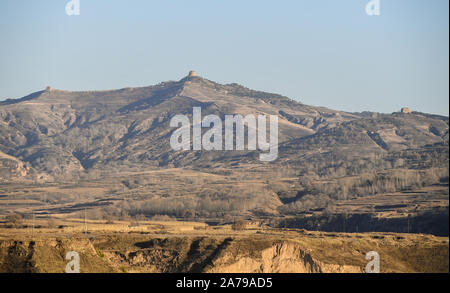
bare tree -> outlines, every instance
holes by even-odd
[[[235,221],[232,225],[232,229],[237,231],[244,230],[246,229],[247,223],[245,220],[239,220]]]

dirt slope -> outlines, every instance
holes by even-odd
[[[97,272],[138,272],[155,273],[200,272],[213,273],[362,273],[367,263],[365,256],[368,251],[376,251],[380,254],[381,272],[449,272],[449,246],[448,239],[424,235],[373,234],[350,235],[340,234],[306,233],[295,238],[287,239],[260,236],[254,237],[203,237],[175,236],[161,237],[136,234],[120,234],[106,236],[98,235],[89,239],[81,237],[62,238],[46,237],[34,240],[0,240],[0,272],[38,272],[43,273],[52,272],[63,273],[67,262],[64,257],[68,251],[77,251],[80,255],[82,273]]]

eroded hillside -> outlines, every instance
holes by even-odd
[[[449,254],[448,238],[439,238],[421,235],[379,234],[332,234],[290,230],[281,236],[268,235],[240,236],[163,236],[135,234],[115,234],[65,237],[61,236],[42,235],[32,240],[18,237],[13,240],[3,236],[0,242],[0,272],[64,272],[67,262],[65,255],[70,251],[76,251],[80,256],[80,268],[82,273],[140,272],[155,273],[203,272],[210,273],[363,273],[367,264],[366,253],[374,250],[380,254],[380,269],[381,273],[394,272],[449,272]]]

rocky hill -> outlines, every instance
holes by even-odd
[[[98,92],[68,92],[49,88],[18,100],[8,100],[0,104],[0,149],[5,153],[29,163],[38,172],[50,175],[75,174],[93,169],[134,168],[138,170],[177,164],[166,138],[173,129],[169,127],[170,118],[178,114],[192,114],[192,107],[202,107],[202,115],[216,114],[222,117],[226,114],[259,114],[279,115],[281,119],[280,139],[284,141],[313,134],[319,130],[358,118],[356,115],[320,108],[310,107],[278,95],[253,91],[239,85],[221,85],[199,77],[188,77],[176,82],[161,83],[155,86]],[[191,164],[193,160],[187,160],[186,164]]]
[[[45,192],[41,186],[95,186],[104,190],[94,196],[95,201],[112,198],[111,205],[132,215],[143,214],[147,216],[162,214],[180,217],[186,214],[209,218],[222,217],[226,214],[265,217],[294,216],[319,212],[333,213],[337,203],[380,194],[404,192],[432,186],[448,186],[449,118],[417,112],[384,114],[363,112],[351,113],[306,105],[283,96],[252,90],[237,84],[222,85],[198,76],[189,76],[177,81],[165,82],[154,86],[107,91],[73,92],[48,88],[20,99],[0,102],[0,192],[4,193],[4,200],[30,199],[30,193],[20,188],[41,188],[32,193],[38,202]],[[169,142],[173,129],[169,126],[171,118],[178,114],[192,115],[192,107],[201,107],[203,117],[212,113],[220,117],[230,114],[278,115],[279,121],[279,157],[271,163],[258,161],[259,151],[172,151]],[[55,192],[55,205],[81,200],[92,206],[93,195],[82,193],[76,200],[65,196],[63,190]],[[403,216],[419,210],[428,204],[413,202],[402,195],[405,202],[396,211]],[[439,198],[439,205],[448,211],[448,192]],[[75,211],[66,206],[54,206],[53,211]],[[32,212],[24,205],[21,212]],[[374,203],[365,203],[367,208]]]

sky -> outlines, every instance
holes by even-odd
[[[47,86],[65,90],[102,90],[153,85],[164,81],[181,79],[191,70],[196,70],[200,76],[221,83],[238,83],[253,89],[282,94],[306,104],[353,112],[368,111],[391,113],[405,106],[421,112],[449,115],[449,0],[380,0],[380,16],[367,16],[365,8],[369,0],[159,0],[80,0],[80,15],[67,16],[65,7],[69,0],[0,0],[0,99],[19,98],[43,89]]]

